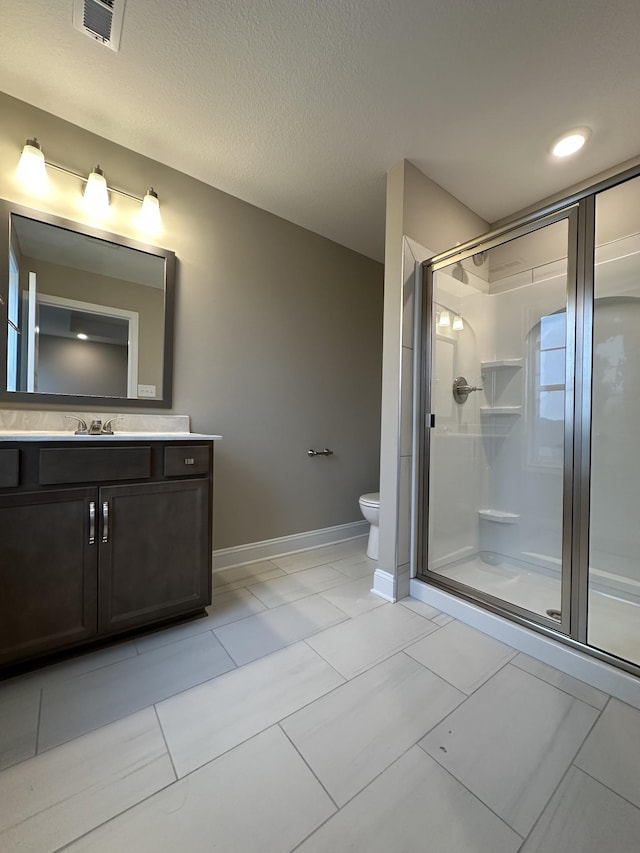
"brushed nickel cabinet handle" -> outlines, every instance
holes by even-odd
[[[103,527],[102,542],[107,544],[109,533],[109,505],[107,500],[102,503]]]
[[[95,501],[89,501],[89,540],[88,544],[91,545],[95,544],[95,535],[96,513],[96,506]]]
[[[195,459],[193,458],[185,458],[184,460],[184,464],[187,465],[194,465],[195,463]]]

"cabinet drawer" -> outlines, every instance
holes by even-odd
[[[0,487],[5,488],[16,487],[19,483],[19,453],[18,449],[4,449],[0,451]]]
[[[40,450],[39,463],[39,483],[43,485],[85,482],[122,480],[127,479],[146,479],[150,477],[151,469],[151,448],[147,446],[139,447],[66,448],[49,448]]]
[[[209,446],[192,445],[165,447],[165,457],[164,472],[166,477],[171,477],[208,474],[210,465],[210,450]]]

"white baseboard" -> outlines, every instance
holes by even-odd
[[[640,709],[640,692],[638,678],[574,648],[485,610],[477,605],[462,600],[451,594],[412,577],[410,584],[410,595],[509,645],[605,692]]]
[[[379,568],[374,571],[374,578],[372,592],[387,601],[392,602],[396,601],[394,585],[394,576]]]
[[[339,542],[358,537],[368,535],[369,525],[366,520],[354,522],[243,545],[213,551],[213,572],[242,564],[264,560],[279,556]]]

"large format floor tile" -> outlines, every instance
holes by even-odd
[[[521,835],[526,836],[570,764],[598,715],[598,710],[508,664],[480,688],[421,741],[421,746]]]
[[[398,602],[401,605],[421,615],[425,618],[432,620],[439,615],[441,615],[437,609],[421,601],[410,597],[406,597]]]
[[[576,760],[577,766],[640,808],[640,711],[617,700],[612,698],[584,744]]]
[[[598,709],[603,709],[608,699],[608,695],[588,684],[558,670],[542,662],[523,653],[519,653],[511,662],[515,666],[538,677],[552,685]]]
[[[245,743],[79,840],[68,849],[75,852],[112,853],[117,850],[135,853],[174,853],[179,850],[198,853],[287,853],[336,810],[329,798],[277,726]]]
[[[337,560],[333,560],[329,565],[354,580],[365,577],[369,579],[371,586],[373,583],[373,576],[377,566],[377,561],[368,558],[365,553],[358,552],[350,556]]]
[[[413,641],[437,629],[436,625],[405,608],[392,606],[386,606],[377,608],[356,618],[327,630],[309,639],[307,643],[346,678],[351,678],[402,649]]]
[[[286,573],[271,561],[260,561],[213,572],[213,596],[215,601],[217,594],[246,586],[251,583],[255,583],[284,575]]]
[[[342,683],[343,679],[304,643],[299,643],[246,665],[240,669],[178,695],[159,704],[157,710],[178,775],[183,776],[318,698]]]
[[[294,573],[306,569],[349,558],[355,555],[360,558],[366,550],[367,537],[359,537],[345,541],[308,550],[273,558],[272,562],[288,573]]]
[[[57,684],[100,669],[129,658],[135,658],[137,654],[135,643],[131,641],[127,641],[90,651],[81,652],[65,660],[39,667],[29,672],[11,679],[8,683],[16,686],[20,685],[44,687],[53,683]],[[0,685],[1,694],[4,685]]]
[[[58,684],[53,683],[43,689],[41,718],[37,750],[45,750],[146,707],[233,668],[233,662],[214,635],[210,632],[176,642]]]
[[[346,618],[344,613],[317,594],[302,599],[217,628],[215,634],[238,666],[244,664],[275,651],[342,621]]]
[[[162,646],[210,631],[217,627],[255,614],[266,610],[265,606],[246,589],[240,588],[221,593],[215,595],[212,605],[206,608],[206,616],[194,619],[178,625],[163,628],[135,640],[138,652],[143,653]]]
[[[349,580],[346,576],[326,565],[307,569],[295,573],[250,586],[249,590],[268,607],[273,607],[294,601],[312,594],[321,592]]]
[[[24,762],[0,774],[0,850],[26,853],[50,853],[174,781],[175,777],[155,712],[151,708]]]
[[[592,778],[575,768],[571,768],[543,813],[541,818],[522,849],[521,853],[630,853],[639,849],[640,829],[640,811]]]
[[[0,770],[6,768],[35,755],[41,696],[41,688],[24,686],[14,690],[10,684],[3,691],[0,685]]]
[[[465,853],[517,853],[522,839],[452,777],[415,746],[390,767],[303,843],[296,853],[325,853],[329,851],[361,853]]]
[[[516,653],[514,649],[458,621],[453,621],[405,650],[408,654],[465,693],[470,694],[511,659]]]
[[[209,622],[212,628],[254,615],[267,609],[262,603],[246,589],[240,588],[220,593],[214,592],[212,603],[207,609]]]
[[[422,667],[402,652],[369,670],[294,714],[282,723],[283,728],[337,804],[341,806],[402,754],[464,699],[464,695]]]
[[[348,582],[322,593],[322,597],[351,617],[355,617],[363,613],[385,604],[384,600],[371,591],[372,577],[363,577]]]

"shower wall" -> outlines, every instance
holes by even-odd
[[[541,460],[530,444],[534,439],[545,447],[559,441],[562,450],[563,422],[546,419],[544,435],[535,429],[536,357],[541,319],[566,308],[566,261],[560,260],[490,281],[466,269],[463,284],[443,270],[437,277],[435,312],[441,305],[464,320],[463,331],[440,326],[435,318],[434,368],[432,391],[437,419],[432,433],[431,480],[439,484],[439,497],[431,504],[432,528],[438,533],[432,537],[431,563],[434,569],[473,554],[498,555],[560,573],[561,550],[562,490],[562,456]],[[469,384],[483,387],[460,405],[453,400],[452,388],[455,377],[463,375]],[[513,410],[508,414],[492,414],[495,409]]]
[[[638,597],[640,590],[640,541],[638,533],[638,501],[640,486],[640,455],[637,449],[638,428],[640,423],[640,265],[640,234],[631,236],[596,248],[596,296],[594,304],[593,382],[592,387],[592,481],[591,485],[590,566],[595,575],[593,583],[610,584],[623,579],[636,589],[627,591]]]

